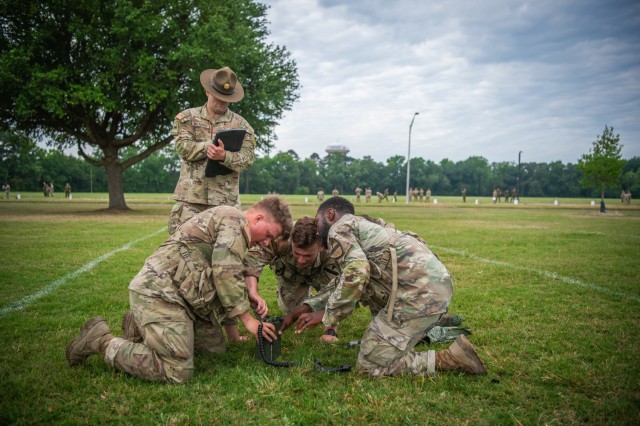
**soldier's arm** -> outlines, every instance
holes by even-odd
[[[322,287],[321,288],[316,295],[308,297],[303,303],[309,306],[313,312],[323,310],[326,306],[330,296],[335,291],[337,284],[337,278],[335,278],[329,282]]]
[[[177,115],[173,123],[172,134],[174,138],[176,150],[181,159],[187,161],[197,161],[205,159],[208,146],[211,145],[211,141],[198,142],[192,125],[190,113],[183,113]]]
[[[363,250],[354,235],[348,231],[344,233],[336,233],[329,237],[329,255],[337,259],[342,266],[341,274],[337,281],[335,289],[330,296],[327,303],[323,320],[323,324],[328,327],[336,326],[343,319],[352,313],[361,297],[365,286],[369,282],[370,270],[369,263]]]
[[[246,288],[244,277],[244,266],[243,262],[247,246],[242,229],[244,223],[237,217],[223,217],[218,226],[218,231],[212,254],[212,273],[217,295],[228,317],[234,317],[249,311],[250,306],[245,294]]]

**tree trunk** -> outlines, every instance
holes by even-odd
[[[105,167],[107,178],[109,197],[109,209],[118,210],[130,210],[126,204],[124,196],[123,179],[123,167],[118,162],[105,164]]]

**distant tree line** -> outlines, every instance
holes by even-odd
[[[301,159],[293,150],[269,156],[259,157],[251,168],[241,174],[240,189],[242,193],[263,194],[270,192],[285,194],[315,194],[320,188],[329,193],[335,187],[343,194],[353,194],[356,186],[372,188],[374,194],[388,188],[391,195],[395,191],[404,196],[406,183],[406,162],[404,156],[394,156],[381,163],[368,156],[358,159],[336,153],[322,157],[314,153],[308,158]],[[494,187],[509,189],[515,188],[520,175],[520,196],[593,197],[599,195],[596,190],[582,188],[580,184],[581,174],[576,164],[564,164],[559,161],[548,163],[520,163],[520,171],[516,162],[492,162],[480,156],[473,156],[458,162],[444,159],[438,163],[418,157],[411,159],[410,187],[430,188],[433,195],[460,195],[461,189],[467,187],[467,196],[490,196]],[[55,184],[56,192],[60,192],[68,181],[73,191],[84,192],[107,192],[107,177],[103,168],[93,167],[80,158],[62,153],[58,150],[40,148],[29,139],[13,134],[2,134],[0,138],[0,181],[10,183],[12,191],[40,191],[44,182]],[[173,191],[179,175],[180,161],[171,144],[124,172],[124,188],[126,192],[168,193]],[[640,157],[634,157],[625,161],[618,185],[607,188],[606,197],[618,197],[621,190],[630,190],[635,198],[640,197]]]

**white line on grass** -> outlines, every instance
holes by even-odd
[[[80,268],[62,277],[57,279],[38,292],[28,296],[18,301],[10,303],[0,308],[0,317],[12,312],[24,309],[25,308],[38,299],[50,293],[68,281],[92,269],[99,264],[119,252],[127,250],[134,245],[140,242],[150,238],[162,232],[166,232],[166,226],[158,230],[137,240],[127,243],[121,247],[110,252],[91,261]]]
[[[624,298],[628,298],[640,303],[640,297],[632,295],[627,293],[616,291],[590,283],[586,283],[572,278],[559,275],[553,272],[519,266],[500,261],[482,258],[464,251],[460,251],[438,246],[430,245],[431,248],[444,251],[478,261],[491,264],[538,274],[552,279],[579,286]]]

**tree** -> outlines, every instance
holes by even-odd
[[[229,66],[237,73],[245,89],[245,100],[233,107],[255,128],[259,147],[265,149],[272,146],[276,122],[296,99],[299,86],[296,65],[284,48],[265,43],[267,31],[266,6],[251,0],[115,0],[111,1],[81,0],[72,2],[1,0],[0,5],[0,103],[2,110],[0,130],[21,130],[33,137],[46,137],[51,144],[60,147],[77,146],[79,153],[91,165],[104,168],[108,177],[109,209],[126,209],[123,186],[123,172],[168,144],[172,139],[170,132],[173,115],[189,106],[204,105],[204,91],[199,82],[199,74],[203,69]],[[123,156],[124,147],[136,147],[131,156]]]
[[[622,145],[619,144],[620,136],[613,133],[614,129],[606,125],[602,135],[598,135],[597,139],[593,142],[592,147],[587,154],[583,154],[578,163],[578,169],[584,174],[581,183],[584,187],[593,188],[600,191],[601,199],[601,211],[605,209],[604,196],[606,187],[618,182],[625,161],[621,159],[621,153]]]

